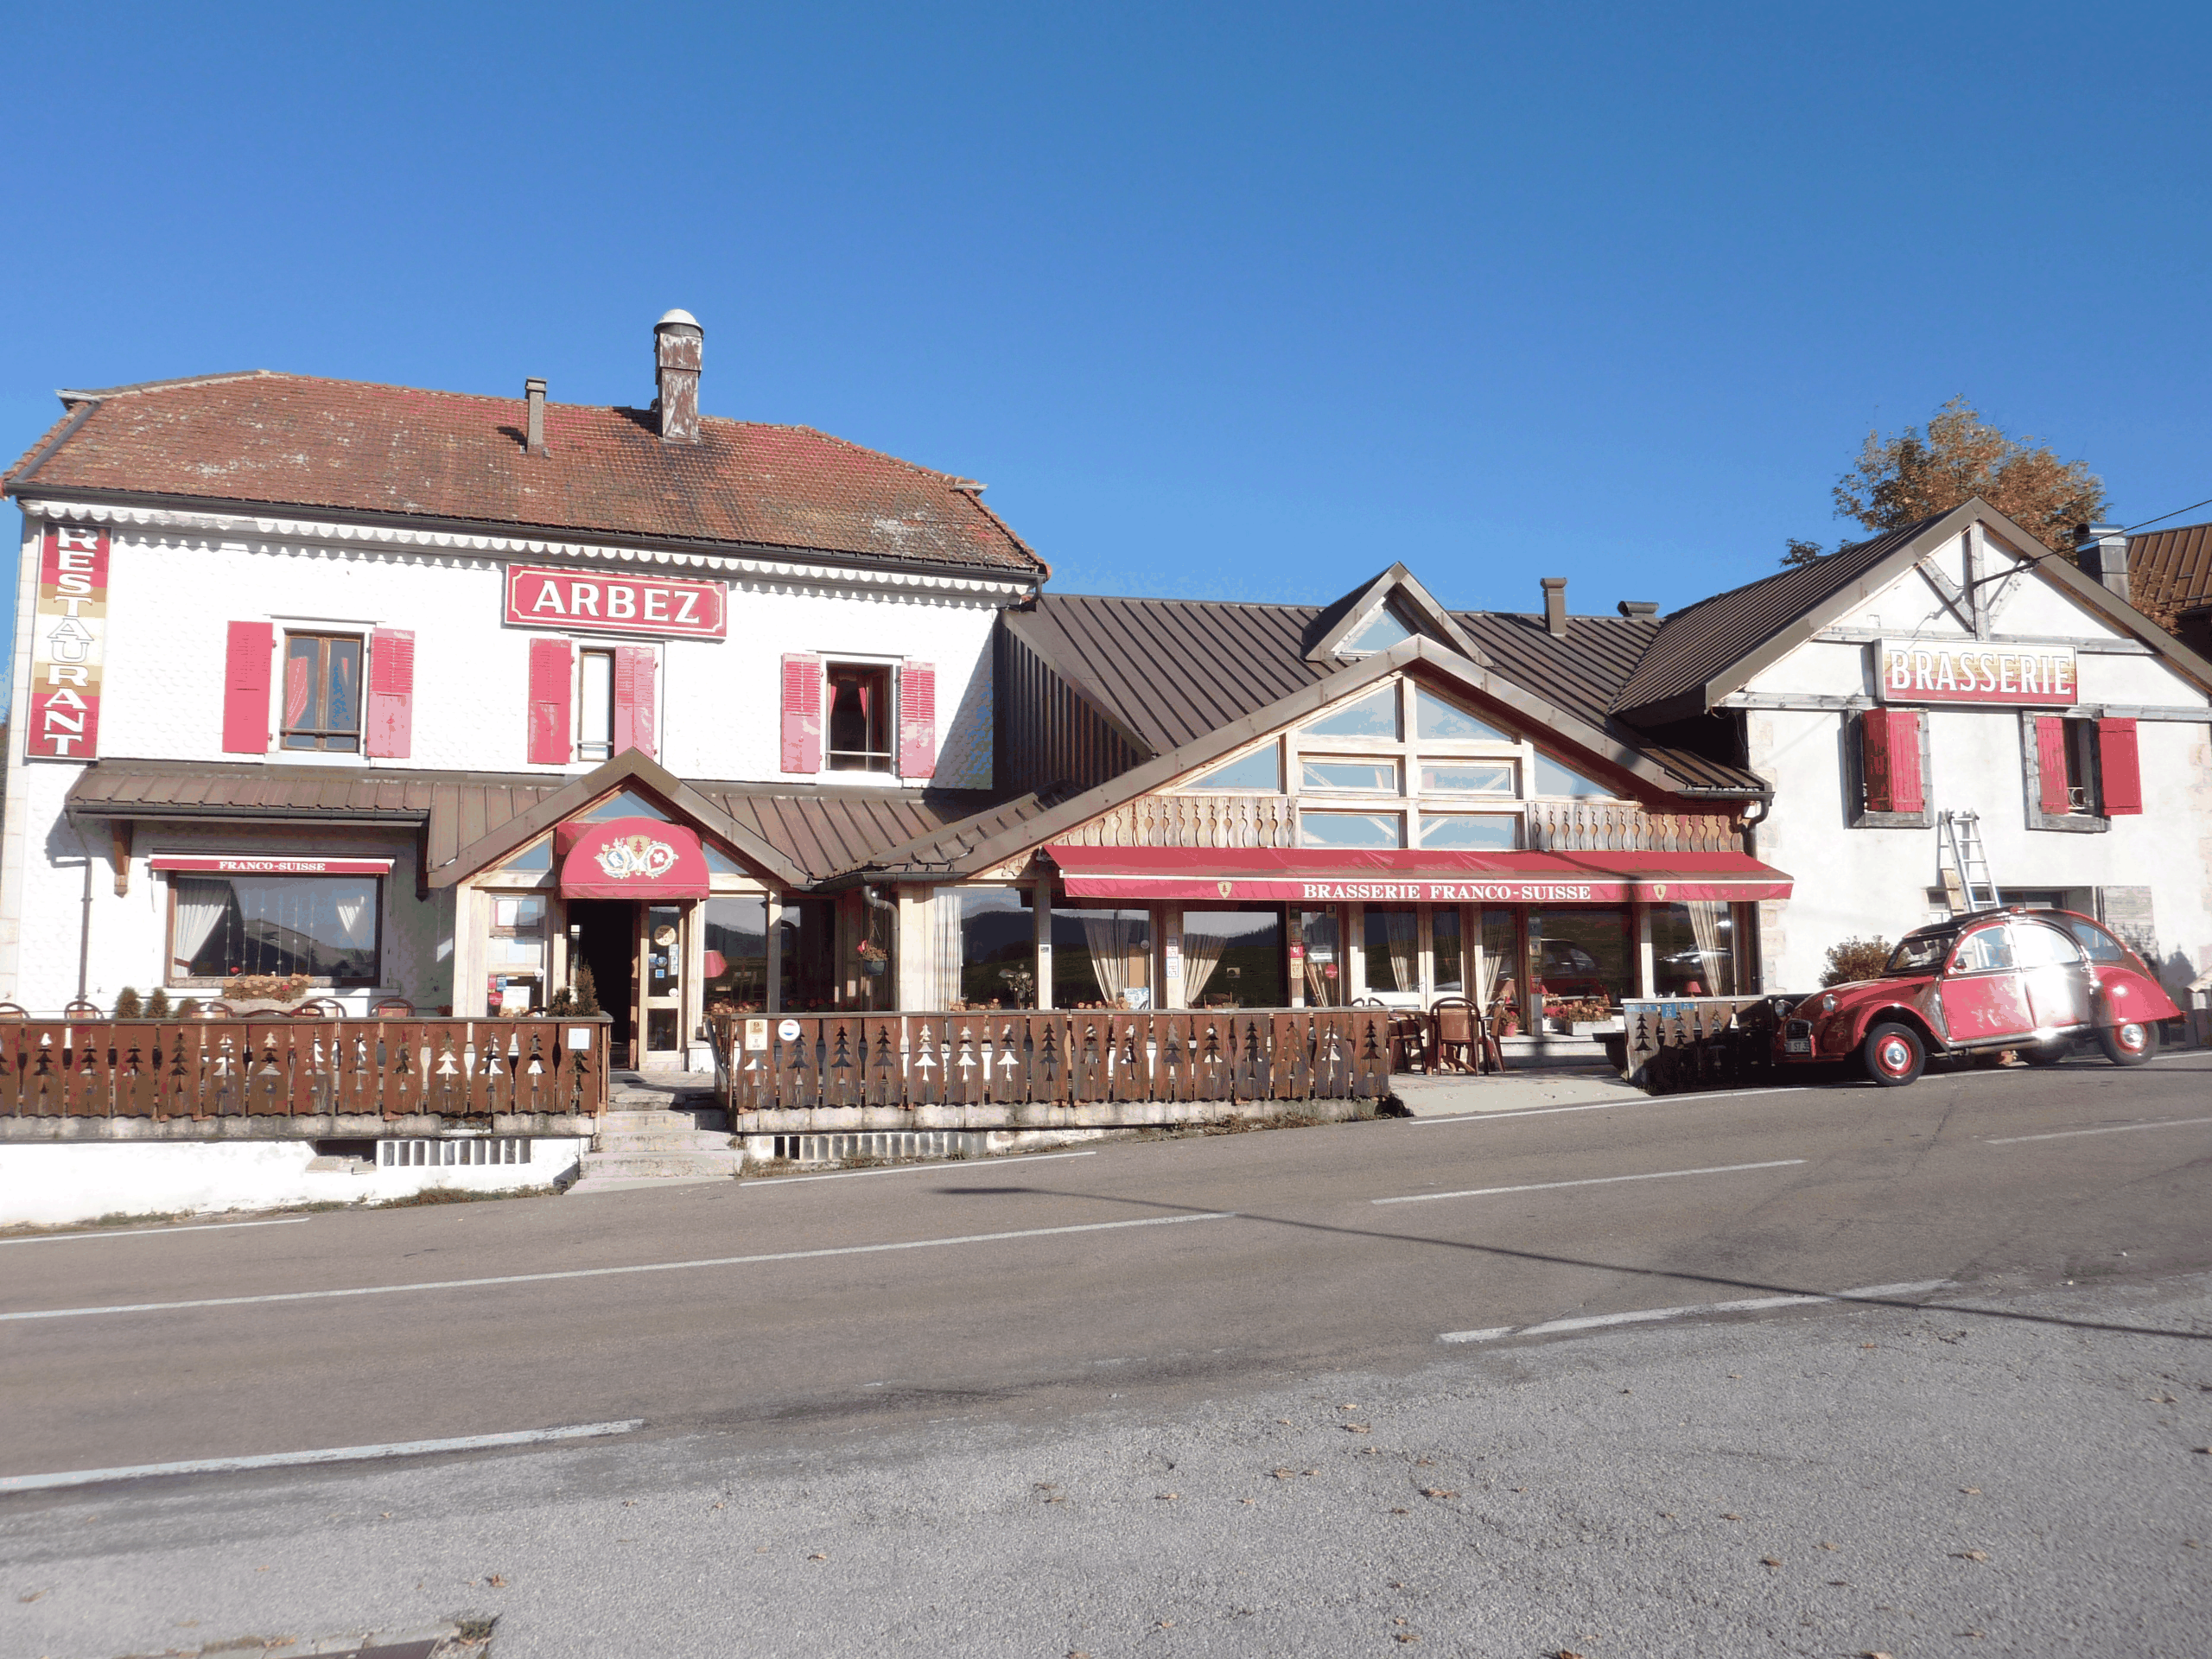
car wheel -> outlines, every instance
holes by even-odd
[[[2117,1027],[2101,1029],[2097,1033],[2099,1043],[2108,1059],[2117,1065],[2130,1067],[2144,1065],[2156,1053],[2158,1044],[2158,1027],[2143,1021],[2125,1021]]]
[[[1908,1025],[1891,1022],[1877,1025],[1868,1033],[1860,1051],[1866,1073],[1872,1082],[1885,1087],[1905,1086],[1916,1081],[1923,1073],[1927,1061],[1926,1046],[1918,1033]]]
[[[2037,1046],[2024,1047],[2018,1051],[2027,1065],[2037,1067],[2056,1066],[2069,1057],[2073,1045],[2064,1039]]]

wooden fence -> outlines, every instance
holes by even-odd
[[[503,1019],[257,1019],[245,1017],[180,1020],[0,1019],[0,1117],[143,1117],[159,1120],[244,1116],[349,1114],[391,1119],[425,1114],[462,1118],[516,1114],[597,1115],[606,1101],[607,1024],[603,1020]]]
[[[721,1015],[714,1019],[718,1096],[734,1112],[854,1106],[912,1108],[943,1105],[1380,1098],[1389,1089],[1389,1025],[1387,1009],[1235,1010],[1144,1013],[1092,1011],[762,1016]]]

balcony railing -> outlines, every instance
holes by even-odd
[[[905,1108],[944,1105],[1084,1104],[1091,1103],[1380,1098],[1389,1089],[1389,1020],[1387,1009],[1342,1008],[1123,1013],[1096,1011],[867,1014],[797,1016],[717,1015],[712,1020],[719,1098],[734,1112],[858,1106]]]
[[[607,1052],[606,1020],[241,1017],[147,1020],[0,1016],[0,1117],[134,1117],[156,1120],[337,1114],[395,1119],[423,1115],[467,1119],[524,1114],[591,1116],[604,1109]]]

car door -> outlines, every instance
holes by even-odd
[[[2091,1020],[2090,989],[2088,966],[2079,945],[2062,929],[2039,920],[2021,918],[2012,924],[2013,949],[2035,1028],[2039,1033],[2063,1032],[2088,1027]]]
[[[2005,923],[2000,918],[1961,934],[1948,958],[1938,993],[1949,1041],[1955,1045],[1970,1045],[2032,1033],[2035,1027]]]

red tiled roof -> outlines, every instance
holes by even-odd
[[[448,520],[574,534],[772,547],[906,563],[1044,574],[1045,564],[958,480],[805,428],[703,418],[697,444],[664,443],[646,411],[549,404],[545,457],[524,453],[524,401],[261,372],[71,395],[97,400],[73,429],[48,433],[7,478],[7,489],[175,498]]]

